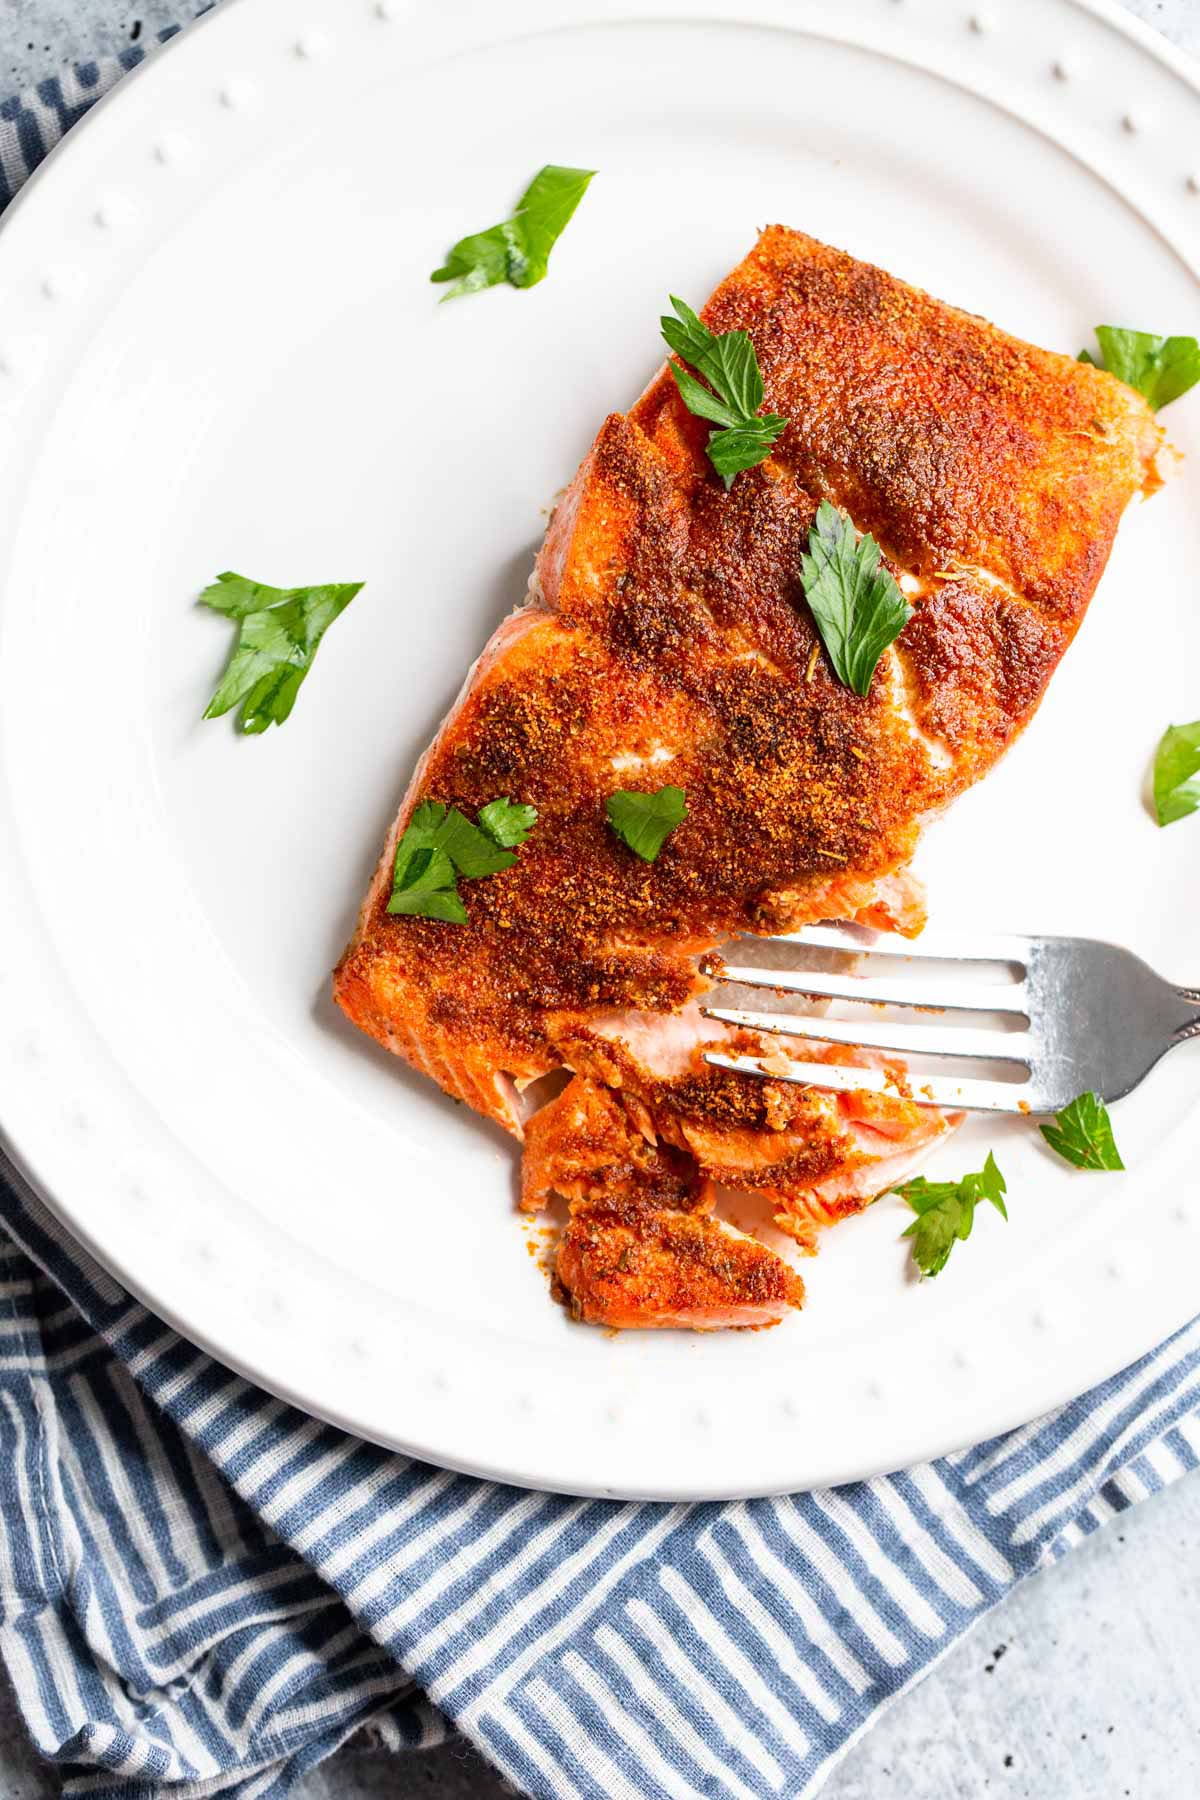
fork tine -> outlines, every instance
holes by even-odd
[[[705,1016],[744,1029],[811,1040],[915,1054],[1029,1064],[1033,1043],[1028,1033],[946,1028],[868,1021],[831,1020],[823,1016],[805,1016],[702,1007]]]
[[[853,954],[873,953],[906,958],[927,958],[956,961],[1006,962],[1025,967],[1029,959],[1029,939],[1013,934],[958,935],[926,931],[914,940],[846,922],[815,926],[806,926],[793,933],[761,940],[776,943],[792,943]]]
[[[875,977],[869,973],[848,975],[809,970],[780,970],[751,966],[722,966],[719,973],[720,984],[734,984],[823,997],[935,1010],[966,1010],[1027,1016],[1027,995],[1024,983],[976,984],[954,978],[922,980],[915,988],[910,978]]]
[[[829,1090],[885,1093],[910,1099],[915,1103],[953,1110],[957,1108],[1023,1114],[1030,1112],[1030,1084],[936,1077],[914,1079],[910,1092],[903,1093],[883,1070],[832,1064],[780,1060],[779,1065],[766,1068],[754,1057],[729,1057],[716,1053],[705,1053],[704,1060],[710,1065],[760,1078]]]

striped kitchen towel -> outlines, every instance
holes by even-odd
[[[677,1506],[574,1500],[459,1477],[361,1443],[272,1399],[182,1340],[93,1263],[12,1169],[0,1168],[0,1649],[34,1742],[61,1765],[67,1793],[99,1800],[281,1795],[348,1735],[365,1727],[399,1752],[462,1730],[522,1791],[551,1800],[741,1800],[812,1795],[855,1737],[1017,1581],[1197,1462],[1200,1445],[1200,1323],[1068,1407],[1020,1431],[905,1473],[828,1492],[736,1504]],[[50,145],[137,53],[82,67],[0,107],[0,192],[7,199]]]

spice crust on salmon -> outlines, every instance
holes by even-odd
[[[713,332],[748,331],[764,378],[767,406],[790,421],[766,460],[723,487],[706,458],[707,425],[688,412],[665,365],[628,414],[611,414],[552,519],[525,606],[499,626],[413,778],[333,985],[338,1005],[371,1036],[527,1143],[526,1206],[561,1192],[572,1206],[557,1271],[578,1317],[621,1326],[763,1324],[801,1301],[800,1279],[778,1256],[712,1216],[712,1184],[761,1193],[798,1244],[904,1178],[951,1122],[900,1095],[836,1094],[747,1078],[704,1063],[704,1048],[760,1053],[764,1041],[702,1017],[703,959],[736,934],[782,932],[819,919],[848,918],[915,934],[925,919],[921,890],[906,870],[923,825],[991,766],[1032,716],[1091,599],[1130,498],[1157,487],[1161,431],[1143,398],[1106,373],[1020,341],[845,254],[775,225],[716,291],[701,316]],[[804,597],[800,563],[822,498],[875,536],[914,610],[861,698],[835,678]],[[466,886],[467,924],[387,913],[396,847],[418,801],[452,803],[470,817],[500,795],[537,807],[537,823],[512,867]],[[686,790],[688,811],[652,864],[641,860],[609,828],[604,803],[617,788],[655,791],[668,782]],[[525,1126],[520,1090],[552,1070],[570,1071],[571,1085]],[[814,1045],[797,1054],[848,1060],[848,1053]]]

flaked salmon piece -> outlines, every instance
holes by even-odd
[[[713,1203],[711,1183],[704,1179],[693,1160],[672,1147],[649,1141],[612,1091],[575,1075],[561,1093],[536,1113],[526,1126],[521,1203],[524,1211],[540,1211],[555,1192],[572,1203],[604,1197],[613,1204],[634,1200],[653,1209],[710,1211]]]
[[[827,898],[825,917],[832,919],[845,919],[878,930],[895,933],[910,938],[918,936],[927,922],[927,906],[924,885],[907,869],[900,869],[891,875],[872,879],[865,894],[853,890],[847,893],[831,892]]]
[[[756,1082],[704,1062],[705,1050],[761,1057],[769,1068],[772,1059],[793,1055],[805,1061],[881,1067],[883,1058],[815,1041],[793,1040],[781,1051],[780,1042],[707,1019],[694,1001],[656,1027],[656,1016],[638,1012],[598,1013],[569,1029],[565,1021],[556,1021],[557,1040],[569,1065],[620,1094],[624,1107],[636,1100],[654,1138],[686,1151],[704,1176],[723,1186],[773,1195],[792,1221],[809,1203],[819,1223],[828,1211],[813,1196],[860,1196],[858,1206],[885,1188],[902,1146],[925,1152],[962,1117],[918,1106],[898,1093],[837,1093],[780,1082]],[[843,1203],[827,1216],[850,1209]]]
[[[555,1273],[575,1317],[613,1327],[682,1326],[701,1328],[772,1323],[802,1301],[803,1286],[795,1271],[770,1249],[722,1222],[706,1217],[713,1204],[712,1187],[692,1159],[667,1145],[649,1142],[625,1112],[620,1095],[576,1074],[563,1091],[534,1115],[526,1129],[521,1207],[539,1211],[554,1192],[570,1201],[570,1217],[558,1247]]]
[[[764,1109],[776,1122],[774,1129],[685,1119],[678,1124],[681,1137],[705,1175],[722,1186],[762,1195],[774,1202],[776,1224],[807,1250],[814,1248],[817,1230],[855,1211],[909,1176],[928,1155],[933,1145],[961,1121],[962,1114],[947,1114],[892,1096],[834,1093],[763,1082]],[[856,1100],[873,1100],[879,1125],[856,1117]],[[817,1046],[802,1046],[806,1061]]]
[[[561,1068],[612,1090],[631,1129],[694,1166],[696,1177],[767,1193],[797,1237],[865,1203],[923,1155],[949,1121],[890,1094],[870,1104],[716,1071],[702,1060],[707,1044],[731,1041],[697,1011],[713,980],[701,963],[739,933],[778,934],[826,917],[852,917],[912,934],[923,924],[924,900],[907,867],[924,824],[988,769],[1029,720],[1085,613],[1129,500],[1158,486],[1162,433],[1144,400],[1105,372],[1029,345],[801,234],[772,226],[716,292],[702,315],[713,330],[747,329],[764,375],[767,407],[790,420],[768,460],[724,489],[704,454],[708,426],[688,413],[665,367],[627,414],[612,414],[552,518],[526,605],[497,630],[411,783],[335,982],[335,997],[355,1022],[469,1104],[520,1137],[523,1086]],[[828,497],[874,534],[915,610],[861,698],[835,680],[804,598],[800,564],[820,498]],[[510,870],[463,885],[466,926],[386,913],[395,845],[419,799],[454,803],[469,815],[501,795],[536,806],[539,822]],[[655,789],[668,782],[687,789],[688,813],[651,866],[635,857],[607,827],[604,801],[617,787]],[[688,1257],[715,1222],[638,1203],[658,1265]],[[592,1269],[604,1236],[598,1214],[589,1227],[572,1219],[562,1275]],[[702,1320],[701,1283],[677,1319]],[[603,1232],[634,1232],[613,1214]],[[713,1296],[707,1323],[728,1317]]]
[[[859,1211],[877,1197],[892,1190],[915,1175],[928,1156],[932,1144],[947,1127],[944,1123],[940,1129],[914,1130],[901,1148],[863,1133],[856,1139],[861,1159],[857,1167],[849,1162],[801,1193],[793,1190],[779,1196],[773,1222],[807,1251],[814,1252],[819,1231]]]
[[[804,1301],[801,1277],[770,1249],[720,1220],[696,1214],[648,1209],[635,1203],[594,1201],[573,1208],[559,1248],[556,1271],[575,1318],[613,1328],[682,1327],[696,1330],[773,1324]]]

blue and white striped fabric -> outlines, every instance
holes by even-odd
[[[915,1680],[1015,1583],[1129,1506],[1197,1465],[1200,1447],[1200,1324],[1055,1415],[975,1449],[896,1476],[829,1492],[732,1505],[667,1506],[564,1499],[455,1476],[356,1441],[275,1401],[196,1350],[128,1296],[62,1230],[18,1177],[0,1167],[0,1648],[35,1744],[63,1767],[67,1793],[99,1800],[281,1795],[346,1737],[365,1726],[399,1752],[462,1730],[524,1792],[552,1800],[750,1800],[809,1796],[882,1706]],[[0,193],[8,198],[45,150],[127,63],[87,66],[0,107]]]

